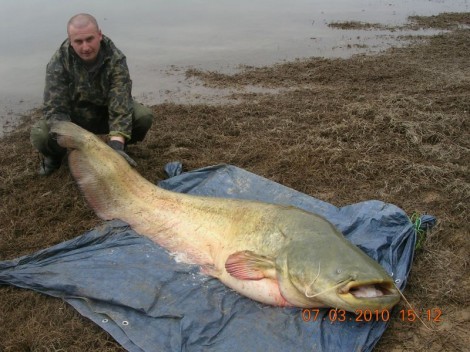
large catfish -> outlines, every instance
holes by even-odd
[[[137,232],[148,237],[158,244],[188,263],[200,265],[203,272],[216,278],[241,294],[264,303],[277,306],[293,306],[306,308],[333,307],[350,311],[362,310],[389,309],[399,301],[400,297],[392,279],[380,265],[347,240],[331,223],[321,216],[290,206],[277,205],[254,201],[187,195],[161,189],[138,174],[136,170],[129,166],[125,159],[93,134],[70,122],[57,122],[52,127],[52,132],[57,134],[58,143],[69,150],[69,167],[85,197],[98,216],[107,220],[116,218],[125,221]]]

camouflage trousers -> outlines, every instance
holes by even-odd
[[[45,156],[56,157],[60,157],[65,154],[65,150],[57,144],[57,141],[50,135],[48,122],[43,118],[33,125],[30,135],[32,146]],[[126,144],[132,144],[144,139],[153,122],[154,116],[151,110],[143,105],[135,102],[133,102],[133,110],[132,133],[131,138]],[[107,116],[101,116],[93,120],[85,119],[78,117],[72,118],[73,122],[90,131],[96,134],[109,134],[108,120]]]

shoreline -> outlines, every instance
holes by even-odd
[[[167,103],[193,104],[202,103],[214,103],[217,99],[227,103],[226,95],[230,95],[232,92],[215,87],[209,88],[196,79],[188,80],[188,72],[202,71],[211,72],[217,72],[224,75],[241,73],[246,68],[255,67],[260,68],[273,66],[288,62],[292,62],[314,58],[333,59],[339,58],[346,59],[356,55],[376,55],[393,48],[406,46],[417,40],[435,35],[440,31],[455,29],[455,24],[449,25],[453,18],[446,18],[446,12],[436,16],[430,16],[431,20],[426,20],[427,17],[413,15],[409,17],[409,22],[399,25],[389,25],[356,21],[333,21],[326,25],[329,29],[342,34],[345,39],[331,47],[321,49],[327,54],[321,56],[295,57],[288,59],[278,59],[266,65],[249,66],[237,64],[195,65],[188,65],[180,66],[171,64],[160,70],[157,82],[159,88],[156,92],[154,87],[147,84],[139,87],[134,87],[133,97],[141,103],[150,106]],[[17,120],[41,108],[42,85],[40,95],[16,96],[2,102],[4,111],[0,116],[0,138],[13,130],[18,124]],[[131,71],[137,71],[135,79],[139,81],[144,74],[139,67],[131,67]],[[311,37],[312,43],[319,45],[318,38]]]

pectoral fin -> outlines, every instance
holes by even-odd
[[[251,251],[240,251],[229,255],[225,264],[225,268],[230,275],[238,279],[245,280],[259,280],[265,278],[276,278],[276,273],[274,261],[266,256],[259,255]]]

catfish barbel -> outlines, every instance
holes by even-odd
[[[105,220],[119,219],[128,223],[136,232],[149,238],[187,263],[199,265],[204,273],[215,277],[234,290],[254,300],[276,306],[292,306],[304,308],[332,307],[354,312],[358,310],[390,309],[401,299],[392,279],[380,265],[351,243],[325,218],[292,206],[277,205],[255,201],[198,196],[167,191],[146,180],[117,153],[95,135],[70,122],[55,122],[50,130],[56,134],[59,145],[69,149],[69,165],[71,172],[88,202],[98,216]]]

